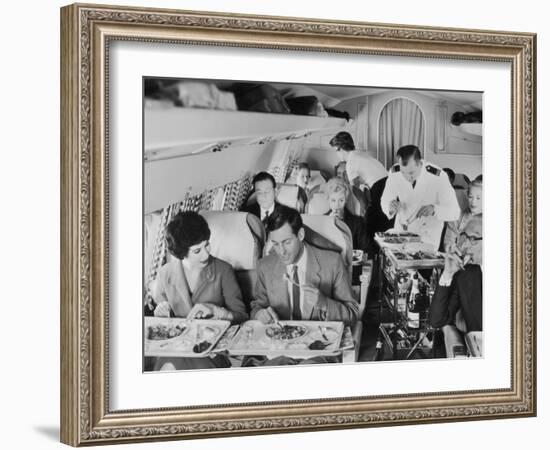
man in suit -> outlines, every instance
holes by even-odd
[[[318,249],[304,242],[305,232],[300,214],[296,210],[280,205],[268,219],[266,226],[268,237],[275,251],[261,260],[258,267],[258,279],[256,285],[255,299],[252,303],[251,318],[267,323],[275,322],[279,320],[296,320],[341,321],[351,326],[356,322],[358,314],[358,304],[353,295],[349,273],[345,269],[339,253]]]
[[[252,183],[254,187],[254,191],[256,195],[256,202],[249,206],[245,206],[243,210],[256,216],[261,219],[265,226],[267,219],[273,212],[275,208],[279,205],[276,201],[276,182],[274,177],[267,172],[259,172],[253,179]]]

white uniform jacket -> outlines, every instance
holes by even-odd
[[[460,214],[460,208],[453,188],[445,172],[433,164],[422,161],[423,166],[414,186],[401,175],[399,164],[392,166],[381,200],[381,206],[388,219],[394,217],[390,213],[390,203],[394,200],[398,200],[404,204],[404,209],[398,213],[395,222],[395,229],[404,230],[406,225],[408,231],[419,234],[424,242],[432,245],[436,251],[439,246],[442,232],[445,221],[453,221],[458,219]],[[435,215],[414,219],[420,208],[427,205],[434,205]]]

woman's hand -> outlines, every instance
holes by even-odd
[[[157,317],[170,317],[170,314],[171,308],[168,301],[163,301],[157,305],[154,311],[154,316]]]
[[[193,307],[187,316],[188,319],[203,319],[226,320],[232,320],[233,316],[231,312],[226,309],[210,303],[196,303]]]
[[[445,262],[444,271],[447,276],[451,278],[455,273],[463,268],[462,252],[458,248],[456,245],[450,245],[445,256]]]

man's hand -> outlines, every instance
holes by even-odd
[[[435,209],[434,205],[426,205],[421,207],[418,211],[416,215],[417,218],[432,216],[435,214]]]
[[[171,308],[168,301],[163,301],[157,305],[154,311],[154,316],[157,317],[170,317],[170,314]]]
[[[399,200],[395,199],[390,202],[389,209],[390,215],[392,216],[396,214],[401,211],[404,207],[404,206]]]
[[[255,316],[255,319],[260,321],[264,324],[268,324],[272,323],[277,322],[279,321],[279,317],[275,311],[272,307],[268,307],[258,311]]]

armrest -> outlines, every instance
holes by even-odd
[[[351,328],[351,332],[354,344],[354,348],[344,350],[342,356],[342,360],[344,363],[357,362],[358,360],[361,344],[362,331],[363,325],[361,321],[357,321],[355,325]]]
[[[470,356],[475,357],[483,357],[483,331],[473,331],[467,333],[465,337],[465,342],[469,352]]]
[[[366,307],[367,298],[367,294],[369,289],[372,277],[372,272],[373,264],[372,260],[368,260],[363,266],[363,272],[359,278],[361,283],[360,285],[359,306],[359,319],[363,318],[364,311]],[[366,266],[369,269],[364,270]]]
[[[467,348],[464,339],[463,334],[453,325],[446,325],[441,328],[444,338],[446,353],[447,358],[452,358],[467,357],[468,355]]]

